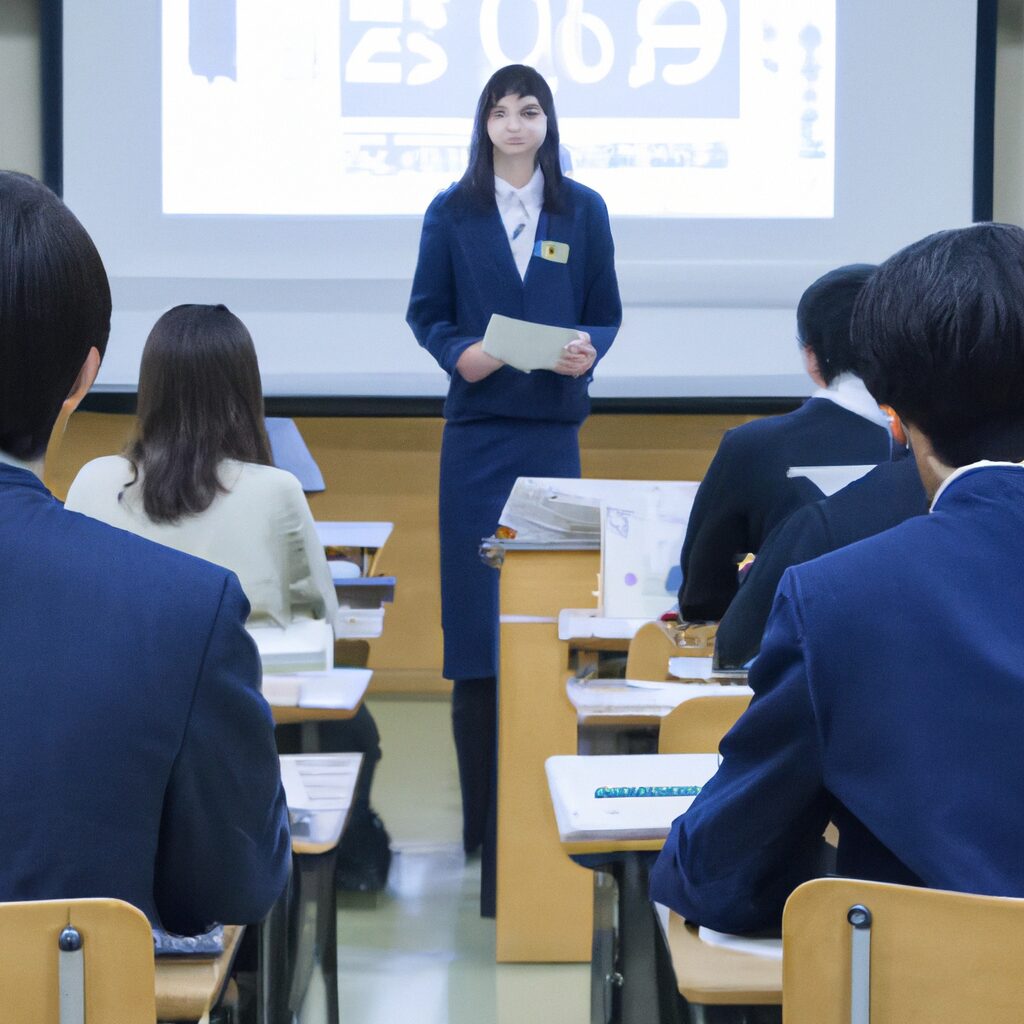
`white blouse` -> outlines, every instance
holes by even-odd
[[[538,164],[530,181],[522,189],[516,189],[505,180],[495,176],[495,191],[497,207],[507,234],[515,262],[521,278],[525,278],[526,271],[535,246],[539,217],[543,207],[545,177]]]

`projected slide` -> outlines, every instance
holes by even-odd
[[[616,216],[727,218],[830,218],[834,214],[836,38],[835,0],[162,0],[162,133],[163,213],[297,216],[416,215],[465,169],[473,109],[481,87],[494,69],[520,61],[538,67],[553,87],[563,142],[563,162],[576,179],[599,190]]]

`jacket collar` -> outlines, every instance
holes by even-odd
[[[1005,462],[982,460],[975,463],[960,467],[953,471],[940,485],[932,501],[929,511],[934,511],[940,499],[952,483],[962,477],[975,471],[993,468],[1010,468],[1019,469],[1024,468],[1024,463]]]

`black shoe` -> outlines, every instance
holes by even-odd
[[[335,874],[336,887],[341,890],[353,892],[380,892],[386,888],[392,856],[389,835],[380,817],[371,810],[366,825],[356,830],[348,829],[339,845]]]

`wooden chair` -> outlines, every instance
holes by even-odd
[[[1020,949],[1024,941],[1024,899],[990,897],[846,879],[819,879],[801,885],[788,899],[783,917],[783,983],[785,1024],[858,1024],[893,1022],[901,1024],[932,1024],[937,1021],[955,1021],[959,1024],[1006,1024],[1024,1019],[1024,975],[1021,971]]]
[[[629,644],[625,678],[649,681],[670,681],[674,678],[668,674],[669,659],[675,657],[705,657],[713,655],[714,641],[718,623],[684,624],[655,621],[642,625]]]
[[[114,898],[5,903],[0,906],[0,1017],[10,1021],[31,1021],[35,1024],[109,1024],[153,1024],[155,1019],[154,948],[150,923],[137,908]]]
[[[717,753],[721,739],[746,709],[751,699],[750,695],[727,695],[695,697],[682,703],[662,719],[660,726],[658,748],[659,753]]]

